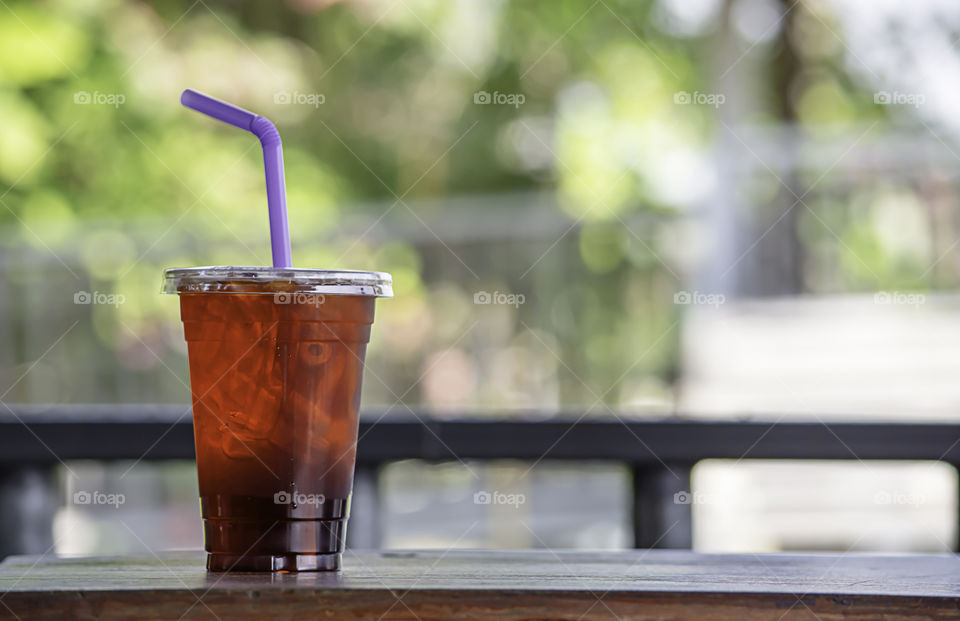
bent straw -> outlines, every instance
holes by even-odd
[[[182,105],[221,121],[250,132],[257,136],[262,146],[266,180],[273,267],[291,267],[292,263],[287,218],[284,171],[281,139],[275,126],[266,118],[191,89],[185,89],[180,97]]]

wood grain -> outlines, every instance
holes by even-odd
[[[828,620],[960,619],[960,558],[954,555],[898,556],[820,554],[798,555],[704,555],[685,551],[645,550],[609,552],[553,551],[346,552],[343,572],[308,574],[207,574],[201,553],[170,553],[155,557],[79,559],[12,557],[0,565],[0,619],[298,619],[504,619],[761,620],[821,619]]]

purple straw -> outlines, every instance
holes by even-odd
[[[292,263],[287,219],[286,200],[282,146],[279,134],[273,123],[264,117],[190,89],[186,89],[181,96],[182,105],[239,128],[250,132],[257,136],[262,144],[266,180],[273,267],[291,267]]]

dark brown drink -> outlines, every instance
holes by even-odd
[[[338,570],[349,512],[356,447],[359,405],[365,352],[374,316],[375,296],[390,294],[389,276],[370,272],[334,272],[263,268],[196,268],[205,271],[204,278],[184,276],[185,270],[168,270],[168,290],[175,287],[180,294],[181,312],[188,349],[201,506],[209,570],[285,571]],[[171,273],[180,279],[171,287]]]

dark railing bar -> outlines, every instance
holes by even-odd
[[[675,494],[690,491],[690,469],[701,459],[716,458],[878,460],[935,460],[960,465],[960,425],[952,423],[811,422],[783,421],[775,414],[767,420],[701,420],[673,417],[635,419],[628,416],[580,419],[577,412],[517,412],[483,416],[419,410],[412,415],[387,414],[386,410],[371,408],[361,414],[357,475],[362,480],[366,476],[376,498],[377,476],[369,476],[387,462],[415,458],[436,461],[460,459],[501,459],[621,462],[631,467],[633,486],[632,516],[635,546],[681,548],[691,546],[691,506],[675,500]],[[57,462],[71,460],[169,460],[194,458],[192,415],[187,405],[17,405],[0,411],[0,502],[9,509],[0,516],[0,529],[10,530],[15,538],[0,542],[0,559],[7,554],[37,552],[53,541],[46,524],[39,527],[46,534],[31,544],[24,536],[24,523],[38,523],[23,504],[18,481],[37,472],[52,472]],[[366,529],[369,541],[375,541],[378,529],[374,523]]]
[[[701,420],[674,418],[591,418],[578,421],[574,412],[519,414],[513,419],[496,416],[454,418],[445,412],[418,411],[415,416],[389,415],[381,418],[383,410],[369,409],[361,415],[358,462],[371,464],[414,458],[436,461],[459,459],[517,459],[598,460],[654,465],[663,462],[691,463],[708,458],[867,460],[934,460],[960,464],[960,424],[865,422],[772,422],[761,420]],[[194,455],[192,417],[186,405],[60,405],[56,406],[10,406],[12,411],[0,410],[0,462],[50,462],[73,459],[121,460],[126,459],[192,459]]]

